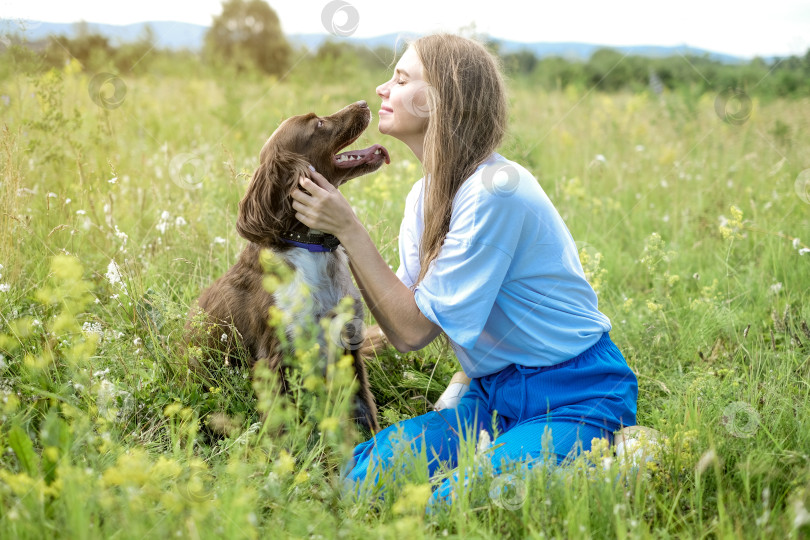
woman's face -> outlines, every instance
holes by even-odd
[[[381,107],[379,111],[379,132],[398,138],[413,148],[415,143],[421,149],[428,123],[429,111],[427,100],[427,90],[428,84],[423,78],[423,72],[422,65],[414,49],[410,46],[397,63],[392,79],[377,87],[376,92],[382,100]]]

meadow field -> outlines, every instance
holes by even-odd
[[[212,383],[195,378],[186,367],[182,330],[188,307],[201,291],[233,263],[245,242],[235,232],[236,207],[256,166],[261,146],[284,117],[312,111],[325,115],[361,98],[377,109],[376,86],[390,77],[390,71],[318,69],[301,64],[282,80],[250,73],[213,75],[84,73],[76,63],[37,74],[13,73],[0,81],[0,538],[418,538],[422,537],[645,538],[805,538],[810,532],[810,99],[771,99],[718,92],[608,93],[572,86],[556,91],[540,90],[518,76],[510,80],[510,132],[500,152],[532,171],[563,217],[578,245],[584,268],[613,327],[611,335],[639,379],[638,424],[660,430],[663,439],[638,466],[612,457],[611,449],[599,444],[564,469],[538,467],[529,472],[471,475],[452,507],[425,507],[431,491],[421,456],[402,455],[401,475],[383,478],[386,496],[344,494],[338,473],[363,435],[346,419],[351,372],[337,355],[299,342],[290,399],[276,394],[272,375],[222,366]],[[449,349],[437,343],[418,353],[384,352],[368,364],[382,426],[429,411],[458,365]],[[398,265],[397,238],[406,192],[423,174],[405,145],[377,133],[375,121],[354,147],[380,142],[390,150],[391,164],[342,188],[392,268]],[[480,466],[474,442],[460,456],[462,471]],[[327,379],[315,375],[326,357],[330,360]]]

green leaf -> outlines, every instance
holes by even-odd
[[[16,424],[9,432],[9,443],[17,458],[21,466],[31,477],[36,477],[38,470],[38,457],[33,448],[33,444],[26,431]]]

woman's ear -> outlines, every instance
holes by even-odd
[[[280,242],[279,235],[285,231],[293,228],[299,223],[295,218],[291,195],[293,189],[298,189],[298,177],[308,174],[308,163],[300,156],[290,152],[278,152],[267,156],[256,170],[245,195],[240,202],[236,226],[238,233],[244,238],[259,245],[272,246]]]

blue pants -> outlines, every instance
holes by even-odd
[[[552,366],[542,367],[509,366],[498,372],[472,380],[469,391],[463,396],[456,408],[432,412],[399,422],[383,430],[354,449],[352,462],[345,475],[347,484],[354,489],[371,474],[376,481],[393,466],[398,454],[426,452],[429,476],[433,476],[442,466],[453,469],[458,465],[459,440],[469,436],[475,437],[485,429],[493,439],[492,450],[488,453],[495,475],[511,465],[526,463],[530,466],[551,457],[558,465],[568,456],[570,460],[582,451],[591,449],[591,438],[606,438],[612,442],[613,432],[625,426],[635,425],[638,389],[636,377],[606,331],[594,345],[576,357]],[[445,479],[433,496],[449,500],[451,490],[450,479]],[[543,449],[544,430],[549,432]]]

